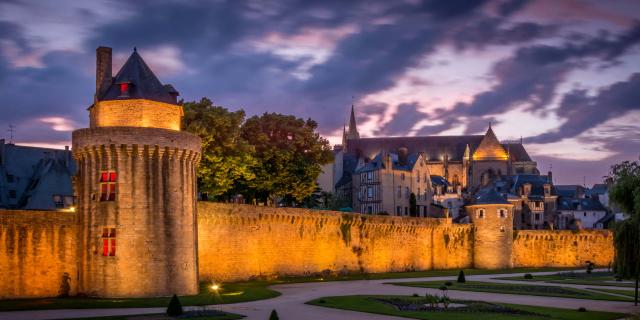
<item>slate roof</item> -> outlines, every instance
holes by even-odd
[[[557,191],[557,194],[562,197],[570,197],[574,198],[578,197],[578,194],[585,188],[579,185],[556,185],[555,187]]]
[[[108,100],[137,99],[145,99],[172,104],[177,104],[176,98],[177,92],[171,85],[163,85],[147,65],[134,48],[134,51],[113,79],[112,83],[97,100]],[[120,83],[130,83],[129,95],[125,97],[121,96],[120,87]],[[172,91],[176,95],[171,95]]]
[[[466,146],[469,145],[472,153],[483,138],[483,135],[466,135],[464,136],[426,136],[404,137],[389,137],[367,138],[348,140],[348,152],[357,156],[360,155],[371,158],[382,152],[394,152],[401,148],[407,148],[410,154],[423,153],[427,161],[442,161],[442,156],[447,153],[449,161],[462,161]]]
[[[418,161],[420,155],[416,153],[408,154],[407,157],[406,163],[400,164],[399,158],[398,154],[392,153],[387,154],[391,157],[392,167],[393,170],[412,171],[414,167]],[[363,172],[372,171],[384,168],[384,159],[385,155],[381,152],[380,152],[371,160],[363,166],[359,168],[354,172],[358,173]]]
[[[512,182],[511,193],[516,194],[521,190],[522,186],[527,183],[531,184],[531,192],[529,196],[530,199],[534,199],[537,198],[541,199],[544,195],[544,184],[551,184],[551,195],[557,195],[557,192],[551,181],[549,181],[548,176],[544,175],[522,174],[518,175],[511,176]]]
[[[600,202],[598,198],[579,198],[563,197],[558,200],[558,210],[575,211],[607,211],[604,207]]]
[[[443,177],[438,175],[430,175],[431,183],[434,186],[449,186],[449,182]]]
[[[606,184],[594,184],[594,186],[592,188],[585,190],[585,195],[590,197],[596,195],[603,195],[608,192],[608,188]]]
[[[520,162],[521,161],[528,162],[533,161],[524,147],[523,144],[519,143],[503,143],[502,145],[504,149],[508,151],[508,152],[511,156],[512,161]]]
[[[476,193],[472,199],[471,204],[477,205],[478,204],[510,204],[503,195],[497,192],[495,188],[485,188]]]
[[[63,150],[33,147],[10,144],[5,144],[4,140],[0,140],[0,207],[16,209],[51,210],[56,208],[53,199],[53,195],[73,196],[72,177],[75,172],[75,164],[70,150]],[[15,193],[15,198],[10,197],[9,192]]]

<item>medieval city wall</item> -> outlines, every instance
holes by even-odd
[[[512,254],[513,267],[584,267],[589,260],[599,266],[609,266],[613,262],[614,254],[613,233],[607,230],[587,230],[577,231],[561,230],[557,231],[541,230],[515,230],[514,235]]]
[[[472,234],[470,225],[455,225],[448,219],[427,219],[386,216],[369,216],[337,212],[200,202],[198,206],[198,231],[199,271],[201,280],[236,280],[262,276],[308,275],[323,272],[379,272],[472,267]]]
[[[45,211],[0,210],[0,279],[0,298],[48,297],[57,296],[67,289],[63,285],[64,279],[68,279],[68,294],[75,294],[77,273],[76,252],[77,243],[76,238],[76,226],[75,213],[67,212]]]

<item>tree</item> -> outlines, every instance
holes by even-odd
[[[621,210],[629,215],[629,218],[617,224],[616,227],[614,240],[615,244],[615,256],[614,267],[616,272],[624,278],[631,278],[635,279],[635,305],[638,305],[638,287],[640,276],[640,163],[626,161],[612,166],[610,175],[604,179],[610,186],[609,195],[610,201],[619,206]]]
[[[175,296],[175,293],[171,299],[166,312],[168,316],[176,317],[182,315],[183,311],[183,309],[181,303],[178,298],[176,294]]]
[[[316,131],[317,123],[311,119],[305,120],[297,118],[293,116],[274,113],[266,113],[260,116],[251,117],[242,125],[241,135],[248,143],[254,146],[256,163],[251,167],[255,175],[255,179],[245,181],[246,185],[251,191],[251,196],[274,206],[279,199],[286,205],[290,205],[295,201],[299,202],[312,194],[316,187],[316,180],[321,172],[321,166],[332,161],[333,155],[328,141],[320,136]]]
[[[270,315],[269,320],[279,320],[279,318],[276,310],[274,309],[273,309]]]
[[[232,112],[223,107],[213,105],[212,101],[203,97],[199,102],[184,102],[184,116],[182,124],[183,129],[199,136],[202,140],[202,157],[197,171],[199,191],[214,198],[218,198],[236,193],[238,188],[237,181],[241,179],[245,181],[251,181],[255,176],[251,169],[256,163],[253,156],[254,150],[241,136],[241,127],[245,117],[244,110]]]
[[[409,202],[410,212],[410,216],[415,217],[417,216],[417,204],[416,195],[413,193],[410,194]]]
[[[460,270],[457,281],[459,283],[465,283],[466,281],[466,280],[463,270]]]

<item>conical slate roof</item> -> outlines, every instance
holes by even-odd
[[[144,99],[173,104],[177,104],[176,97],[178,92],[170,85],[163,85],[147,65],[134,48],[134,51],[114,78],[110,86],[98,100],[102,101],[107,100],[138,99]],[[128,82],[129,86],[128,94],[124,97],[121,93],[120,84]],[[169,91],[173,91],[173,96]]]
[[[496,189],[492,187],[492,188],[482,190],[475,195],[471,203],[472,205],[491,204],[509,204],[505,197],[498,193]]]
[[[492,129],[490,125],[483,138],[475,151],[473,155],[473,160],[506,160],[508,157],[506,151],[500,143]]]

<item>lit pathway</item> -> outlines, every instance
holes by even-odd
[[[437,289],[416,288],[382,284],[390,282],[425,281],[439,281],[450,280],[455,281],[455,277],[431,277],[426,278],[386,279],[378,280],[344,281],[286,284],[273,286],[272,289],[279,291],[282,295],[272,299],[217,306],[220,310],[246,315],[248,319],[264,320],[268,318],[271,310],[276,309],[281,319],[288,320],[300,319],[313,320],[326,320],[395,319],[407,319],[402,318],[383,316],[307,305],[303,304],[310,300],[326,296],[337,296],[378,294],[383,295],[390,294],[404,295],[432,293],[440,293]],[[582,307],[593,310],[629,313],[640,310],[630,302],[622,302],[519,295],[489,293],[451,290],[447,294],[454,299],[464,299],[517,304],[575,309]],[[100,309],[78,310],[55,310],[8,312],[0,313],[0,320],[8,319],[23,320],[52,319],[86,317],[138,314],[160,313],[165,312],[165,308],[136,308],[134,309]],[[486,275],[466,276],[467,280],[482,281],[495,281],[490,278],[499,277],[522,276],[523,272],[516,274]],[[579,288],[588,287],[580,285],[550,284],[544,284]],[[552,274],[557,272],[532,273],[536,275]]]

